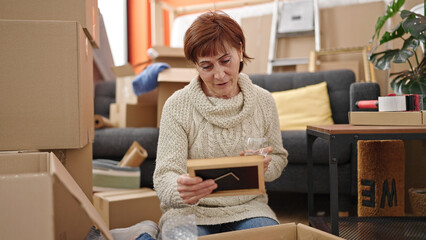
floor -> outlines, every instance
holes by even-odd
[[[273,192],[268,192],[269,200],[269,204],[276,214],[281,224],[291,222],[302,223],[308,225],[307,194],[301,193],[274,192]],[[315,197],[315,208],[317,215],[329,215],[329,196],[316,194]]]

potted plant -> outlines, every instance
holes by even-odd
[[[382,70],[386,70],[390,68],[391,62],[396,63],[403,63],[408,62],[410,68],[403,71],[390,74],[391,80],[390,86],[396,94],[421,94],[426,96],[426,62],[424,55],[420,60],[416,51],[421,43],[425,47],[426,21],[425,15],[426,9],[424,7],[424,15],[401,9],[406,0],[395,0],[387,7],[386,13],[377,20],[375,27],[375,32],[370,42],[377,44],[372,49],[368,60],[373,63],[376,68]],[[381,29],[389,19],[399,13],[402,19],[396,27],[392,31],[381,34]],[[403,39],[402,48],[390,49],[383,51],[377,49],[384,44],[396,39]],[[423,107],[426,107],[425,97]]]

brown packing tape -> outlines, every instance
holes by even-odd
[[[95,118],[95,127],[96,129],[103,128],[112,128],[116,127],[114,123],[111,120],[100,115],[95,115],[94,120]]]
[[[147,157],[148,155],[146,150],[136,141],[135,140],[124,156],[117,166],[122,167],[139,167],[142,163]]]

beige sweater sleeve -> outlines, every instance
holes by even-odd
[[[188,145],[187,136],[182,126],[176,121],[175,114],[176,106],[171,101],[167,101],[163,109],[158,143],[157,152],[156,166],[153,178],[155,190],[162,201],[162,203],[170,207],[177,208],[189,206],[183,202],[177,190],[177,177],[187,173],[187,157]]]

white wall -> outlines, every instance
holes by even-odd
[[[127,0],[116,0],[112,1],[108,0],[98,0],[98,6],[103,17],[108,38],[110,45],[115,66],[125,65],[128,61],[128,55],[127,32]]]

